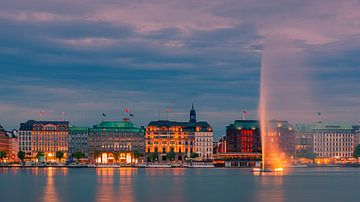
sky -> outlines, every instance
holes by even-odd
[[[225,126],[237,119],[241,119],[243,110],[249,111],[247,119],[257,119],[261,68],[266,68],[267,92],[272,118],[287,120],[293,123],[316,121],[316,112],[322,112],[322,120],[328,122],[345,122],[356,124],[360,118],[360,24],[360,2],[356,0],[305,0],[301,1],[269,0],[170,1],[84,0],[35,1],[13,0],[0,2],[0,68],[1,72],[0,91],[0,124],[8,129],[19,128],[19,123],[31,119],[39,119],[39,111],[45,111],[43,118],[49,120],[61,120],[64,111],[66,119],[77,125],[92,125],[100,122],[102,112],[107,115],[106,120],[120,120],[124,115],[124,108],[128,107],[133,115],[133,122],[138,125],[146,125],[152,120],[167,119],[166,109],[172,109],[168,116],[170,120],[187,121],[192,102],[196,108],[199,120],[206,120],[214,127],[216,137],[224,134]]]

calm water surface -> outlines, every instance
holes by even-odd
[[[307,168],[290,170],[282,175],[267,174],[258,176],[253,174],[249,170],[239,169],[185,169],[181,168],[171,169],[150,169],[116,168],[112,169],[104,168],[99,169],[87,168],[78,169],[56,168],[36,168],[28,169],[0,168],[0,201],[93,201],[169,201],[173,202],[192,201],[270,201],[278,202],[287,201],[360,201],[360,168]]]

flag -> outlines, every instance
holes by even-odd
[[[131,112],[130,115],[130,117],[133,117],[134,116]]]
[[[129,109],[127,108],[125,108],[125,113],[129,113]]]
[[[318,116],[321,116],[321,112],[318,112]]]
[[[103,115],[101,116],[106,117],[106,114],[104,113],[101,114]]]
[[[249,114],[248,113],[248,112],[244,110],[243,113],[245,115]]]

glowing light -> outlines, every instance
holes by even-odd
[[[275,168],[274,171],[277,172],[283,172],[285,170],[281,167],[277,168]]]

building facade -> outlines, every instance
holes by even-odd
[[[146,149],[147,161],[151,161],[150,155],[153,153],[158,155],[157,160],[162,161],[168,161],[167,154],[174,151],[176,161],[183,161],[192,158],[196,155],[198,160],[209,160],[213,158],[213,128],[206,122],[202,121],[198,122],[196,119],[196,111],[192,105],[189,122],[180,122],[164,120],[154,121],[149,123],[146,129]]]
[[[89,132],[89,128],[85,127],[81,127],[71,126],[69,128],[69,136],[68,140],[69,152],[69,157],[75,157],[73,156],[76,152],[80,152],[84,154],[86,158],[87,156],[88,158],[88,142]]]
[[[314,158],[314,150],[313,131],[314,125],[296,124],[295,126],[295,157],[298,158]]]
[[[280,153],[278,154],[281,154],[290,157],[295,155],[295,131],[293,126],[287,121],[284,121],[272,120],[268,123],[267,130],[267,137],[265,138],[268,138],[267,142],[270,147],[272,146],[277,148],[274,149]]]
[[[5,129],[0,125],[0,152],[5,152],[6,156],[8,156],[10,151],[10,139],[6,133]],[[0,160],[2,160],[1,158]]]
[[[314,141],[314,152],[318,158],[348,158],[353,156],[354,148],[354,133],[353,129],[350,125],[344,124],[333,124],[317,123],[314,127],[313,131]]]
[[[18,137],[19,141],[19,150],[26,152],[27,156],[33,159],[36,159],[36,154],[40,153],[44,154],[43,159],[45,161],[59,161],[56,157],[56,152],[60,152],[64,153],[63,162],[68,156],[68,132],[69,122],[65,121],[38,121],[31,120],[20,124],[19,135]]]
[[[231,152],[252,153],[261,153],[261,139],[260,126],[258,121],[252,120],[236,120],[235,122],[226,127],[226,152]]]
[[[261,166],[261,160],[262,156],[261,151],[261,135],[259,121],[253,120],[235,120],[234,122],[226,127],[226,137],[221,138],[217,146],[217,151],[214,157],[214,163],[216,166],[235,167],[257,167]]]
[[[107,164],[110,163],[121,163],[132,164],[137,163],[143,161],[144,153],[145,149],[144,144],[145,144],[144,137],[144,128],[135,127],[135,125],[127,119],[122,120],[124,121],[104,121],[97,125],[93,126],[93,128],[89,130],[88,156],[97,163]]]

